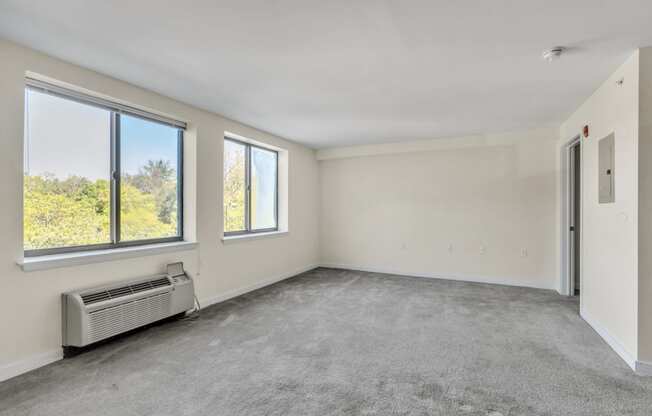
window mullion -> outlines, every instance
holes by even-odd
[[[245,205],[245,228],[247,232],[251,232],[251,146],[246,144],[245,151],[245,174],[246,182]]]
[[[121,175],[120,162],[120,115],[116,112],[112,112],[111,147],[112,158],[111,163],[111,233],[112,243],[116,244],[120,242],[120,215],[121,211],[120,204],[120,179]]]

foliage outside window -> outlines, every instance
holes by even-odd
[[[274,231],[278,229],[278,152],[228,138],[224,139],[224,231],[225,235],[230,235]]]
[[[24,247],[26,256],[80,250],[109,248],[127,245],[182,240],[181,170],[183,130],[178,127],[86,103],[79,100],[26,87],[24,174]]]

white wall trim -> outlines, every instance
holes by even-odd
[[[117,248],[102,250],[85,251],[23,258],[17,261],[23,271],[27,272],[65,267],[69,267],[110,261],[148,256],[165,253],[195,250],[198,246],[197,242],[180,241],[178,242],[151,244],[139,246]]]
[[[27,359],[12,363],[0,367],[0,382],[30,371],[62,359],[63,355],[62,349],[57,349],[56,351],[52,351],[35,355]],[[295,276],[302,273],[312,270],[319,266],[314,265],[310,265],[296,270],[292,272],[283,274],[267,280],[245,287],[229,291],[220,295],[202,300],[201,305],[205,307],[228,300],[241,295],[264,287]]]
[[[250,233],[237,235],[223,236],[222,239],[223,244],[229,244],[233,243],[250,241],[260,239],[272,238],[277,237],[281,237],[290,233],[287,231],[280,230],[278,231],[268,232],[254,233]]]
[[[637,361],[636,364],[636,373],[641,376],[652,376],[652,362]]]
[[[637,364],[635,358],[631,355],[620,341],[616,338],[603,326],[596,320],[590,317],[585,311],[581,310],[580,315],[603,339],[625,362],[632,370],[637,371]]]
[[[201,301],[202,307],[205,307],[222,302],[290,278],[319,267],[353,270],[389,274],[403,276],[455,280],[469,282],[528,287],[555,290],[555,288],[542,287],[527,285],[516,279],[491,277],[472,275],[413,274],[407,274],[385,269],[353,266],[328,263],[329,264],[310,265],[252,285],[232,290],[217,296],[206,298]],[[580,315],[626,363],[632,369],[640,376],[652,376],[652,363],[641,361],[636,361],[627,351],[624,346],[601,325],[590,317],[582,310]],[[57,361],[63,359],[63,352],[60,348],[56,350],[34,355],[29,358],[0,367],[0,382],[7,380]]]
[[[63,359],[63,350],[60,348],[56,350],[38,354],[32,356],[14,363],[10,363],[0,367],[0,382],[4,381],[19,375],[33,370],[59,360]]]
[[[526,134],[529,139],[548,140],[558,140],[559,134],[558,128],[553,125],[534,129],[480,135],[448,137],[425,140],[420,140],[392,143],[348,146],[319,149],[315,152],[318,161],[326,160],[359,157],[434,151],[468,148],[510,145],[522,141]]]
[[[167,113],[132,102],[104,94],[72,84],[47,76],[31,71],[25,71],[25,77],[37,80],[75,92],[109,101],[143,111],[147,112],[167,118],[174,119],[187,123],[190,121],[185,118],[177,115]]]
[[[570,165],[569,152],[571,147],[578,143],[580,146],[580,157],[584,145],[580,135],[576,135],[571,139],[561,144],[559,149],[560,153],[560,169],[559,173],[560,185],[560,193],[559,197],[560,205],[560,219],[559,223],[560,227],[560,276],[558,292],[565,296],[572,296],[571,290],[570,233],[569,229],[570,219],[570,209],[571,209],[569,197],[570,189]],[[583,208],[580,203],[580,250],[582,246],[582,233],[583,229],[582,224]],[[580,287],[582,280],[581,273],[583,269],[581,264],[582,256],[580,252]],[[580,180],[585,179],[581,176]]]
[[[288,273],[284,273],[275,277],[259,282],[255,284],[231,290],[216,296],[200,300],[201,307],[204,308],[236,297],[276,283],[290,278],[305,272],[315,269],[320,266],[312,264],[298,269]]]
[[[468,282],[475,283],[483,283],[510,286],[525,287],[550,290],[557,290],[554,279],[546,279],[554,284],[546,286],[528,284],[528,279],[522,278],[491,276],[452,273],[419,273],[407,272],[385,268],[381,268],[331,263],[322,263],[319,267],[330,268],[369,272],[387,274],[402,276],[427,278]]]

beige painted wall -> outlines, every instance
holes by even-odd
[[[0,317],[0,376],[34,363],[47,361],[60,350],[60,293],[77,287],[161,272],[167,262],[182,260],[195,279],[198,298],[206,302],[264,282],[275,277],[288,276],[318,263],[318,236],[319,196],[318,164],[313,150],[307,148],[111,78],[95,73],[5,41],[0,41],[0,179]],[[191,214],[188,226],[189,234],[199,242],[199,250],[27,273],[15,264],[22,255],[22,191],[21,187],[22,169],[24,77],[28,70],[94,91],[180,117],[190,122],[186,146],[186,184],[190,189],[185,205]],[[276,237],[222,244],[222,140],[225,130],[289,150],[289,234]]]
[[[585,123],[590,125],[591,137],[583,142],[584,210],[582,312],[609,335],[630,356],[652,361],[652,320],[643,317],[652,315],[652,256],[644,256],[652,244],[652,221],[637,220],[637,212],[652,209],[652,168],[637,164],[640,113],[640,155],[652,155],[652,52],[641,50],[640,112],[637,52],[560,127],[517,133],[323,150],[316,152],[293,143],[125,83],[52,58],[8,42],[0,41],[0,227],[0,315],[10,318],[0,320],[0,376],[38,362],[44,362],[60,352],[59,293],[72,288],[160,272],[167,262],[182,260],[196,281],[198,296],[204,303],[321,264],[408,274],[559,289],[559,150],[562,143],[578,134]],[[36,272],[25,273],[15,264],[21,255],[23,99],[24,74],[28,70],[179,117],[190,122],[186,143],[187,235],[200,243],[197,250]],[[271,238],[222,244],[222,135],[227,131],[289,150],[289,234]],[[616,132],[616,203],[597,205],[597,139]],[[623,77],[625,82],[619,88],[615,82]],[[640,173],[641,189],[636,185]]]
[[[638,51],[620,68],[573,114],[562,125],[560,131],[560,148],[566,142],[581,133],[584,125],[589,125],[591,135],[582,141],[582,271],[581,294],[582,315],[620,352],[625,352],[630,363],[637,357],[637,176],[638,114],[638,64],[639,56]],[[598,141],[611,133],[615,133],[615,203],[598,205]],[[616,81],[623,79],[623,84],[619,86]]]
[[[500,135],[446,139],[398,144],[353,147],[318,151],[321,177],[321,242],[322,264],[414,275],[461,279],[556,289],[558,282],[556,263],[556,147],[558,132],[555,128]]]
[[[639,120],[639,191],[638,208],[639,216],[638,241],[639,245],[638,250],[639,283],[638,290],[638,314],[639,318],[638,327],[639,336],[638,345],[638,359],[652,364],[652,214],[652,161],[652,47],[640,49],[639,93],[640,97]]]

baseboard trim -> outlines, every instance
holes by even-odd
[[[319,267],[369,272],[396,275],[401,276],[460,281],[474,283],[482,283],[509,286],[524,287],[549,290],[557,290],[556,286],[545,286],[529,284],[525,281],[521,279],[508,278],[491,276],[460,274],[428,273],[414,273],[384,268],[380,268],[352,265],[332,263],[322,263]]]
[[[297,275],[321,267],[362,271],[416,277],[455,280],[478,283],[486,283],[502,285],[530,287],[544,289],[552,289],[547,287],[524,285],[520,282],[509,279],[503,279],[492,277],[461,275],[417,274],[410,273],[408,274],[386,269],[359,267],[348,265],[327,263],[318,265],[310,265],[246,287],[235,289],[214,297],[206,298],[201,301],[202,307],[213,305],[293,277]],[[618,340],[614,337],[601,325],[581,310],[580,315],[621,358],[633,371],[642,376],[652,376],[652,363],[635,360]],[[64,354],[60,348],[56,350],[34,355],[26,359],[0,367],[0,382],[5,381],[62,359]]]
[[[636,363],[636,370],[635,370],[638,375],[645,376],[651,376],[652,378],[652,362],[638,361]]]
[[[621,342],[616,338],[603,326],[599,322],[588,315],[585,311],[581,310],[580,315],[616,353],[633,371],[637,372],[637,363],[635,358],[629,353]]]
[[[12,363],[0,367],[0,382],[4,381],[44,366],[59,360],[63,359],[63,352],[60,348],[56,350],[34,355],[28,358]]]
[[[229,291],[219,295],[201,300],[200,301],[202,308],[229,300],[242,295],[262,288],[293,277],[297,275],[314,269],[320,266],[317,265],[309,265],[293,271],[279,275],[270,279],[265,280],[258,283]]]
[[[35,355],[17,362],[6,364],[0,368],[0,382],[4,381],[17,376],[62,359],[64,354],[61,348],[57,350]],[[222,302],[241,295],[264,287],[295,276],[302,273],[312,270],[319,266],[311,265],[275,277],[249,286],[233,290],[220,295],[202,300],[201,302],[202,308],[210,305]]]

